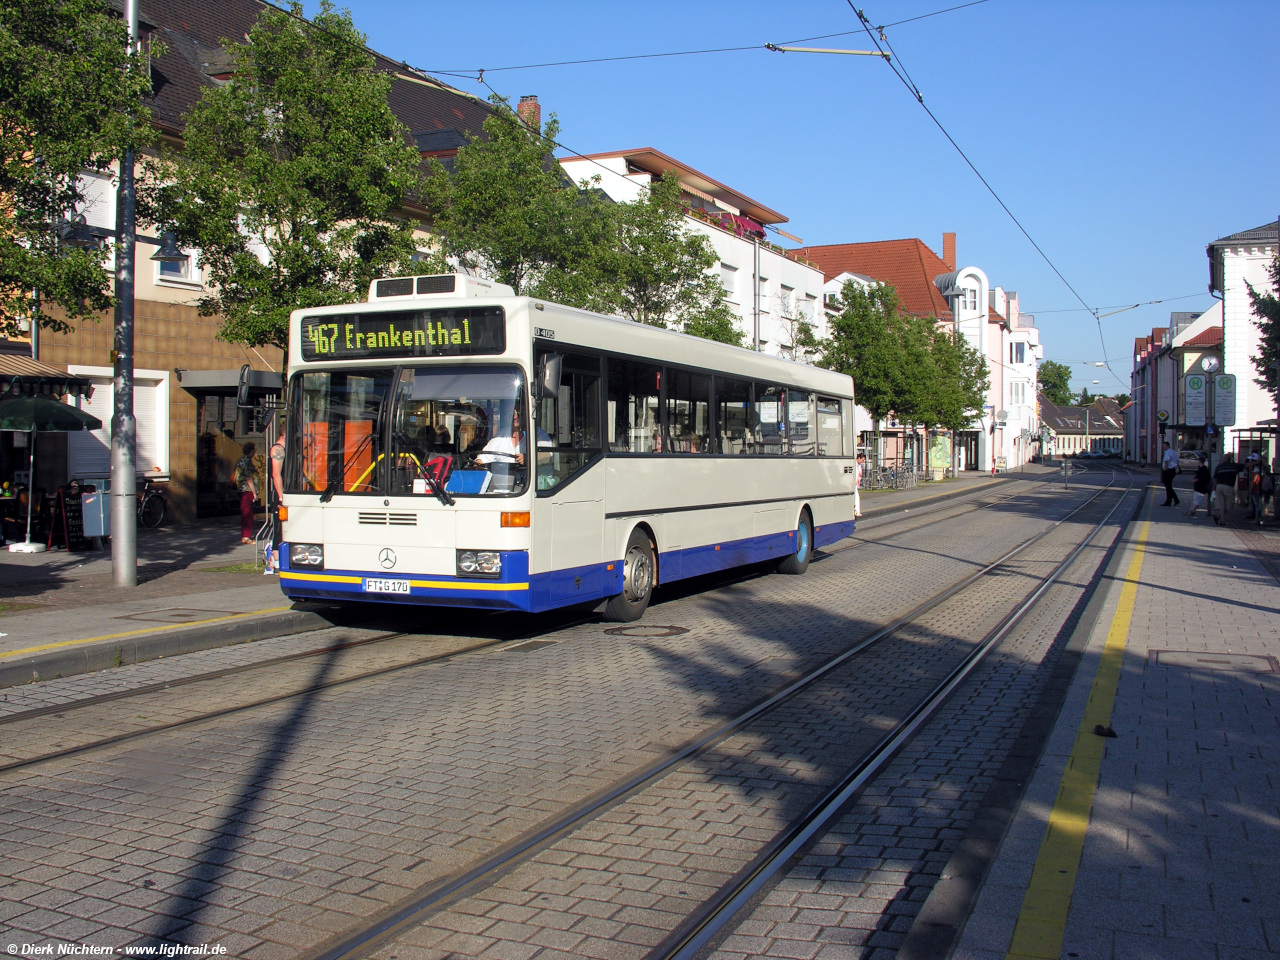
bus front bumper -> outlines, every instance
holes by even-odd
[[[279,583],[285,595],[293,600],[333,600],[473,607],[500,610],[527,611],[532,609],[527,551],[502,551],[501,575],[493,578],[426,575],[401,572],[378,572],[337,569],[311,570],[289,564],[288,543],[281,545]]]

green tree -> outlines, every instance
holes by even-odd
[[[104,248],[77,248],[66,243],[66,224],[85,200],[80,177],[84,171],[108,171],[130,146],[137,148],[151,141],[149,114],[140,99],[151,91],[147,70],[128,67],[126,24],[101,0],[0,0],[0,223],[0,330],[10,337],[18,332],[20,322],[34,320],[38,326],[61,331],[71,329],[67,320],[47,313],[44,308],[55,303],[70,320],[96,316],[113,305]]]
[[[1092,403],[1097,398],[1095,395],[1091,395],[1086,386],[1080,390],[1076,403],[1081,406],[1086,406]]]
[[[989,384],[989,375],[985,357],[957,334],[938,327],[933,333],[932,356],[936,371],[933,400],[932,415],[938,425],[951,431],[953,438],[960,432],[971,428],[982,412]],[[957,450],[953,439],[952,452],[952,468],[955,473]]]
[[[224,85],[206,89],[186,119],[184,150],[169,154],[149,172],[145,193],[156,220],[173,229],[182,243],[199,249],[201,265],[208,268],[211,292],[200,300],[201,313],[226,317],[221,337],[232,342],[286,346],[291,309],[362,300],[372,279],[406,269],[414,252],[413,223],[398,215],[407,196],[421,185],[419,154],[386,102],[393,78],[374,69],[375,62],[346,11],[339,12],[326,0],[311,23],[302,19],[302,4],[294,0],[287,11],[266,6],[244,43],[224,40],[234,62],[234,76]]]
[[[596,251],[596,262],[587,272],[599,276],[602,289],[610,291],[610,308],[629,319],[684,331],[707,339],[741,345],[742,334],[726,301],[719,276],[710,272],[719,261],[706,236],[687,230],[679,180],[673,175],[656,179],[636,201],[612,206],[612,243]]]
[[[553,153],[560,126],[553,115],[541,131],[530,128],[496,95],[493,114],[484,124],[484,137],[474,137],[459,150],[451,171],[434,162],[423,196],[445,255],[465,268],[512,287],[518,294],[535,296],[738,345],[742,340],[718,278],[709,271],[718,261],[706,238],[686,230],[678,180],[661,177],[634,203],[614,204],[598,188],[598,178],[575,186],[563,171]]]
[[[493,113],[485,120],[483,137],[476,135],[458,151],[451,172],[434,159],[422,194],[435,232],[439,235],[443,254],[467,269],[512,287],[517,295],[541,296],[576,306],[599,309],[608,302],[607,291],[600,290],[589,270],[599,248],[608,243],[610,227],[606,201],[596,190],[579,190],[564,173],[552,151],[560,129],[553,113],[541,131],[529,128],[498,96],[493,96]]]
[[[909,390],[906,350],[903,345],[906,329],[895,288],[884,284],[877,284],[865,289],[853,281],[846,283],[836,302],[838,313],[829,319],[830,336],[821,344],[822,357],[818,365],[853,376],[857,401],[874,419],[873,429],[876,440],[872,457],[878,456],[879,422],[885,419],[903,403]]]
[[[1258,354],[1251,359],[1259,375],[1254,381],[1275,397],[1280,386],[1277,382],[1277,364],[1280,360],[1280,285],[1280,257],[1276,257],[1268,267],[1272,290],[1260,293],[1249,284],[1249,291],[1255,317],[1255,322],[1261,334]]]
[[[1059,405],[1071,405],[1073,401],[1073,395],[1070,387],[1071,371],[1069,366],[1052,360],[1044,360],[1038,365],[1037,376],[1040,392],[1052,403]]]

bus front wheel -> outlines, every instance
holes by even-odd
[[[806,509],[801,515],[799,524],[795,535],[796,549],[794,553],[779,562],[778,571],[784,574],[799,575],[805,572],[812,556],[813,546],[813,527],[811,517]]]
[[[605,620],[616,622],[632,622],[640,619],[647,608],[654,585],[656,571],[653,549],[647,534],[642,529],[635,529],[629,539],[623,561],[623,591],[609,599],[605,606],[603,615]]]

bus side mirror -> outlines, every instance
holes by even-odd
[[[250,364],[243,364],[239,374],[237,390],[237,407],[244,408],[254,406],[250,399]]]
[[[557,396],[561,382],[563,363],[563,356],[557,353],[551,353],[543,355],[538,373],[538,400]]]

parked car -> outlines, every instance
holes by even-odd
[[[1178,472],[1181,473],[1185,471],[1193,473],[1198,469],[1199,463],[1198,457],[1201,451],[1190,449],[1179,450],[1178,459]]]

